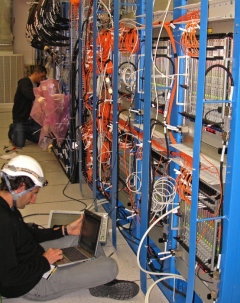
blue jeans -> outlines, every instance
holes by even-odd
[[[16,122],[10,125],[9,133],[8,134],[9,138],[13,143],[16,147],[22,147],[25,145],[25,141],[28,140],[35,143],[38,143],[40,135],[41,127],[35,120],[31,119],[28,120],[28,121],[24,123]]]

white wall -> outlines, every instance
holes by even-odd
[[[12,40],[13,40],[11,27],[12,11],[12,1],[6,0],[0,0],[0,8],[1,6],[0,13],[0,51],[3,52],[12,52]]]
[[[28,17],[28,13],[30,6],[30,5],[26,3],[28,1],[24,0],[13,0],[13,28],[14,44],[14,48],[13,50],[14,54],[23,54],[24,58],[24,64],[35,64],[35,54],[36,50],[30,46],[25,36],[25,33],[26,25]]]

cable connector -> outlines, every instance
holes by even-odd
[[[139,116],[143,116],[143,110],[139,109],[137,115]]]
[[[231,116],[232,112],[232,108],[229,106],[225,106],[224,116],[224,120],[223,123],[224,121],[223,132],[222,137],[223,141],[228,141],[230,138],[230,123],[232,118]]]
[[[139,109],[136,110],[134,109],[129,108],[129,111],[133,113],[135,113],[139,116],[143,116],[143,110]]]
[[[174,249],[176,250],[171,250],[171,254],[176,257],[182,257],[182,250],[178,249]]]
[[[180,132],[183,133],[188,133],[189,131],[189,127],[186,125],[181,125],[177,126]]]

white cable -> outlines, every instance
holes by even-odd
[[[178,275],[173,275],[175,276],[169,276],[163,277],[157,280],[148,288],[145,298],[145,303],[148,303],[149,301],[149,299],[150,293],[155,285],[160,282],[164,280],[173,278],[174,280],[177,279],[184,281],[186,281],[182,276]],[[175,294],[175,291],[174,292]]]
[[[166,259],[171,258],[174,256],[172,255],[167,255],[169,256],[162,257],[158,260],[162,260],[161,261]]]
[[[139,193],[141,189],[142,185],[141,179],[140,178],[137,174],[139,173],[136,172],[131,172],[133,173],[129,174],[125,182],[126,182],[126,187],[127,185],[128,190],[134,193]],[[135,190],[131,189],[129,182],[130,182],[130,178],[137,178],[137,179],[139,183],[138,189],[137,187]],[[137,182],[135,181],[134,183],[136,184]]]
[[[121,72],[121,76],[124,84],[128,87],[133,88],[136,82],[136,75],[137,71],[133,70],[133,71],[131,70],[135,68],[133,66],[129,64],[129,65],[124,68]],[[127,74],[127,78],[126,76]]]
[[[154,66],[152,73],[153,71],[153,78],[154,88],[154,92],[156,100],[158,100],[158,94],[156,82],[156,63],[157,49],[158,45],[162,32],[163,28],[169,9],[171,2],[171,0],[169,0],[165,11],[164,14],[164,16],[159,33],[154,54],[152,58],[153,68]],[[155,118],[157,121],[158,117],[158,101],[157,103],[156,114]],[[160,72],[160,74],[161,74],[163,75],[164,74]]]
[[[166,251],[160,252],[157,254],[159,256],[167,254],[171,254],[173,252],[169,251],[168,251],[164,250]],[[164,243],[166,244],[166,242]],[[166,249],[166,247],[164,248]],[[166,246],[167,245],[165,245],[165,246]]]
[[[167,205],[172,203],[173,202],[176,195],[176,183],[175,179],[172,178],[168,176],[169,177],[162,177],[160,178],[154,183],[152,195],[152,204],[151,211],[156,213],[162,211]],[[153,218],[151,221],[155,218],[155,214]]]
[[[139,256],[140,258],[140,252],[143,242],[145,239],[147,235],[154,226],[161,220],[165,217],[171,214],[172,213],[177,212],[177,211],[180,207],[181,206],[177,206],[164,214],[157,219],[146,231],[143,236],[139,244],[138,250],[137,253],[137,263],[140,269],[141,270],[146,273],[151,274],[153,274],[153,272],[152,271],[148,271],[143,268],[140,263]],[[154,275],[174,276],[175,276],[175,274],[167,273],[156,273],[154,272]]]
[[[112,25],[112,28],[114,26],[113,21],[112,15],[105,3],[101,0],[98,2],[101,3],[103,5],[107,12],[111,21]]]

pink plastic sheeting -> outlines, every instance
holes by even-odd
[[[39,142],[39,146],[44,149],[47,149],[52,142],[52,134],[56,138],[58,146],[60,146],[66,136],[67,131],[69,126],[69,97],[63,94],[59,93],[58,85],[58,81],[54,79],[49,79],[47,80],[41,81],[40,86],[34,89],[35,98],[33,106],[30,114],[33,119],[42,126]]]

